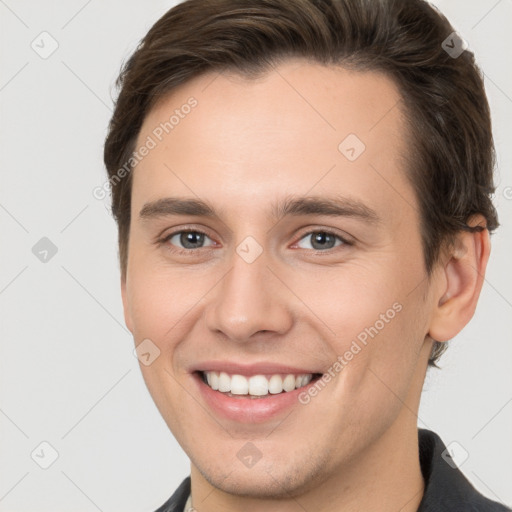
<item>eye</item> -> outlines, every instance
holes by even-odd
[[[214,242],[203,232],[195,230],[181,230],[167,235],[162,241],[178,247],[179,249],[190,250],[205,247],[204,243],[206,239],[210,241],[206,246],[214,245]]]
[[[301,249],[326,250],[342,245],[350,245],[352,244],[335,233],[323,230],[318,230],[316,231],[311,231],[301,238],[297,244]],[[305,245],[300,245],[303,240],[307,241]]]

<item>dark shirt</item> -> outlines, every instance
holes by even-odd
[[[512,510],[504,505],[486,498],[475,489],[459,469],[450,465],[441,455],[447,449],[440,437],[434,432],[424,429],[418,429],[420,462],[421,469],[425,483],[425,490],[417,512],[508,512]],[[190,477],[187,477],[181,484],[169,500],[155,512],[182,512],[190,492]]]

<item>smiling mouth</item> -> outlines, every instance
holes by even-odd
[[[213,390],[234,398],[264,398],[269,396],[287,393],[306,386],[312,382],[317,380],[323,375],[319,373],[299,374],[278,374],[268,375],[258,374],[251,376],[245,376],[237,374],[230,374],[225,372],[209,371],[199,371],[198,373],[203,382]]]

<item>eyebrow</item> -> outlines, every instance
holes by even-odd
[[[291,196],[279,201],[271,206],[271,217],[277,219],[287,216],[313,215],[339,217],[348,217],[357,218],[376,225],[381,219],[375,211],[360,201],[345,197],[306,196],[302,197]],[[221,213],[217,213],[213,206],[199,199],[189,198],[167,197],[152,202],[146,203],[140,211],[139,215],[140,219],[150,219],[175,215],[200,216],[220,219]]]

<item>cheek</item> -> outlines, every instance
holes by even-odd
[[[200,309],[201,299],[212,285],[204,281],[196,273],[193,280],[189,273],[166,270],[150,265],[146,265],[139,261],[134,261],[129,277],[127,289],[133,326],[133,335],[136,345],[150,341],[158,355],[151,364],[145,365],[141,359],[140,367],[144,380],[160,413],[173,432],[183,428],[178,419],[185,425],[188,421],[180,416],[180,408],[187,406],[191,411],[196,407],[194,403],[186,403],[190,398],[183,388],[183,378],[187,378],[182,367],[177,368],[175,362],[179,357],[181,342],[195,336],[192,332],[198,320],[197,313]]]
[[[372,389],[376,386],[383,388],[377,395],[388,394],[384,384],[378,382],[379,375],[401,394],[405,393],[423,343],[427,325],[426,314],[422,299],[423,287],[417,287],[421,273],[420,264],[403,274],[399,270],[400,264],[384,256],[371,262],[353,264],[317,273],[313,279],[297,278],[293,284],[296,295],[307,298],[307,307],[315,314],[307,316],[315,322],[314,329],[325,334],[331,348],[333,373],[342,375],[343,393],[358,393],[364,388]],[[368,400],[374,401],[369,393]]]
[[[297,296],[302,299],[310,312],[308,316],[312,318],[311,312],[329,330],[332,343],[338,354],[347,348],[347,342],[359,338],[363,342],[377,331],[383,331],[395,318],[400,307],[401,292],[391,268],[377,262],[359,262],[333,268],[324,268],[312,273],[302,272],[295,278],[292,287]]]
[[[149,338],[159,345],[162,351],[168,349],[165,345],[169,339],[177,339],[176,333],[182,331],[195,315],[201,300],[212,286],[212,277],[207,274],[203,275],[199,272],[181,269],[160,268],[156,266],[134,261],[127,288],[131,316],[133,321],[134,335],[137,342],[144,338]]]
[[[190,340],[197,340],[205,336],[201,319],[205,301],[218,279],[211,270],[198,271],[143,264],[139,262],[138,267],[133,266],[128,289],[133,327],[133,334],[136,345],[148,339],[154,344],[159,355],[150,366],[140,365],[145,382],[156,404],[165,419],[176,417],[175,411],[165,411],[169,407],[174,409],[177,401],[168,397],[181,397],[178,401],[182,400],[183,389],[176,380],[189,378],[185,369],[197,354],[188,347]]]

